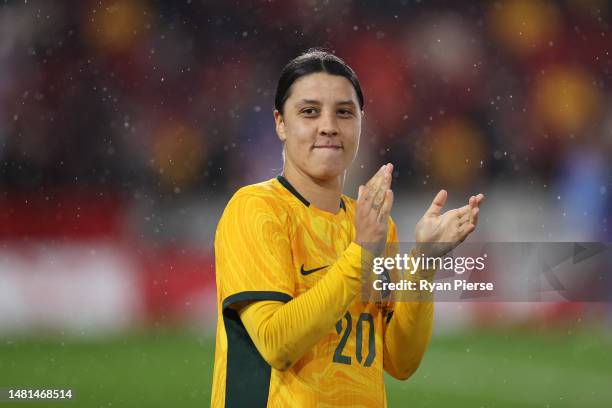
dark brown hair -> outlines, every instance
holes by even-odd
[[[290,61],[283,69],[279,79],[275,99],[275,109],[283,114],[284,105],[290,94],[290,89],[293,83],[299,78],[313,73],[324,72],[333,75],[343,76],[349,80],[353,86],[356,92],[360,108],[362,111],[364,106],[364,100],[360,84],[354,71],[341,59],[335,55],[326,51],[316,48],[312,48]]]

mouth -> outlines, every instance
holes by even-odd
[[[336,150],[340,150],[344,148],[340,145],[322,145],[320,146],[313,146],[313,149],[325,149]]]

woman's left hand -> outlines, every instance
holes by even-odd
[[[468,235],[474,231],[478,222],[479,206],[484,199],[484,195],[480,194],[470,197],[468,204],[462,207],[447,211],[443,214],[441,214],[442,209],[447,200],[448,193],[442,189],[435,197],[430,207],[416,225],[415,231],[418,255],[424,254],[425,256],[436,257],[442,256],[454,248],[466,239]]]

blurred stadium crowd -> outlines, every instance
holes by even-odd
[[[401,197],[394,211],[405,241],[434,189],[447,188],[459,201],[480,190],[490,197],[477,240],[566,240],[611,241],[612,137],[612,5],[604,0],[526,1],[322,1],[302,0],[257,2],[221,1],[5,1],[0,4],[0,215],[1,262],[0,330],[49,314],[51,299],[30,311],[31,296],[46,296],[63,286],[57,276],[84,290],[76,299],[71,287],[65,290],[66,319],[84,324],[91,316],[78,319],[70,313],[89,311],[92,297],[100,300],[99,322],[127,309],[159,318],[214,307],[212,240],[216,222],[228,197],[240,186],[276,176],[282,168],[281,146],[274,132],[272,110],[276,81],[285,62],[310,47],[321,46],[333,51],[355,68],[366,98],[361,149],[346,187],[349,195],[380,163],[393,162],[396,168],[394,188]],[[144,300],[134,303],[133,290],[138,287]]]

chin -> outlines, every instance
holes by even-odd
[[[313,178],[320,180],[328,180],[336,178],[343,175],[346,170],[346,167],[340,165],[340,163],[333,163],[335,164],[324,165],[320,165],[313,169],[310,173]]]

